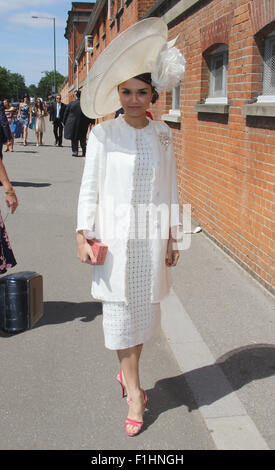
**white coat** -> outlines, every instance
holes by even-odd
[[[94,127],[90,133],[87,146],[85,163],[79,196],[77,230],[84,230],[84,234],[89,238],[96,237],[108,245],[108,250],[104,265],[93,265],[92,296],[96,299],[107,301],[123,301],[128,303],[127,290],[126,268],[127,264],[127,240],[130,223],[130,213],[128,209],[131,203],[135,160],[137,151],[136,144],[136,129],[126,123],[122,115],[116,119],[102,122]],[[162,236],[152,240],[151,256],[152,264],[151,268],[152,276],[151,302],[158,302],[169,293],[171,285],[171,277],[170,268],[166,266],[165,260],[170,227],[179,225],[179,210],[171,210],[171,207],[178,209],[178,202],[176,164],[172,146],[172,134],[170,129],[164,122],[150,121],[150,125],[152,152],[152,164],[154,171],[152,198],[152,203],[158,207],[168,207],[168,212],[164,211],[164,222],[162,218]],[[155,228],[158,224],[156,218],[153,223]]]

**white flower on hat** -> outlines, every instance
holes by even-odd
[[[172,90],[174,87],[178,86],[180,81],[184,75],[186,62],[183,55],[181,53],[176,47],[173,47],[177,39],[177,38],[171,41],[166,43],[161,50],[155,63],[149,60],[147,64],[150,72],[151,72],[152,84],[157,90],[159,92]]]

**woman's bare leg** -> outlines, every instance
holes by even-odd
[[[143,421],[143,415],[145,406],[144,403],[144,393],[140,385],[139,372],[139,361],[142,350],[143,344],[141,344],[136,346],[129,348],[117,351],[118,356],[120,361],[121,368],[123,373],[123,377],[124,383],[127,389],[127,395],[130,400],[128,418],[130,418],[139,421]],[[134,432],[138,429],[132,425],[127,425],[129,431]]]
[[[24,126],[23,129],[23,144],[26,145],[27,143],[28,130],[27,126]]]

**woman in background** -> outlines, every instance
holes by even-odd
[[[9,151],[9,146],[12,153],[13,152],[14,140],[14,135],[15,129],[14,118],[16,114],[16,111],[14,107],[10,105],[10,101],[6,98],[4,98],[3,102],[5,114],[7,118],[10,127],[11,133],[11,139],[6,143],[6,147],[5,152]]]
[[[6,204],[13,214],[18,205],[17,197],[8,177],[5,167],[2,161],[2,144],[11,139],[11,135],[8,121],[5,114],[4,107],[3,103],[0,100],[0,181],[2,184],[5,192],[5,196]],[[8,269],[16,265],[16,261],[13,254],[8,237],[4,223],[2,217],[0,210],[0,274],[4,274]]]
[[[47,112],[45,107],[43,104],[42,100],[39,98],[36,99],[35,108],[35,115],[36,119],[35,124],[35,129],[37,142],[36,146],[43,145],[42,138],[43,140],[43,134],[45,131],[45,121],[44,119],[46,115],[47,117]]]
[[[29,97],[26,93],[23,98],[23,102],[20,103],[18,113],[18,117],[22,125],[23,131],[23,145],[25,146],[27,145],[28,129],[29,126],[32,122],[32,111],[31,107],[29,103]]]

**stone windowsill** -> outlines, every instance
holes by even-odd
[[[249,116],[273,117],[275,117],[275,102],[273,103],[256,103],[243,105],[242,110],[242,114],[244,117]]]
[[[163,114],[161,118],[162,118],[163,121],[173,122],[176,123],[180,123],[181,121],[181,116],[179,115],[167,114]]]
[[[195,110],[200,113],[209,113],[224,114],[228,114],[229,112],[229,106],[228,104],[210,103],[212,104],[207,103],[209,104],[196,104],[195,106]]]

